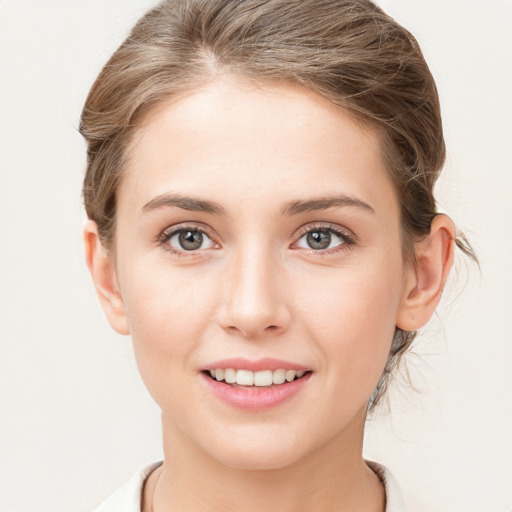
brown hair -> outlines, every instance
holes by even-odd
[[[411,34],[369,0],[166,0],[142,17],[127,38],[106,64],[92,87],[82,113],[80,129],[89,147],[83,194],[87,215],[97,223],[101,239],[106,248],[112,247],[116,212],[116,194],[121,178],[127,147],[145,112],[171,96],[201,88],[220,74],[228,74],[244,80],[293,83],[314,91],[352,113],[378,131],[381,136],[383,155],[400,199],[403,251],[405,260],[414,263],[413,242],[427,235],[437,211],[432,189],[444,163],[445,151],[438,95],[434,81],[417,42]],[[385,391],[390,375],[417,334],[397,329],[386,367],[368,406],[371,410]],[[464,252],[475,258],[471,249],[462,236],[456,242]]]

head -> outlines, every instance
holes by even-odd
[[[235,215],[240,223],[245,211],[257,216],[258,187],[268,187],[269,206],[300,198],[285,194],[291,190],[302,196],[321,179],[336,184],[335,165],[349,185],[347,195],[356,196],[362,177],[384,191],[379,200],[395,223],[396,255],[374,267],[375,277],[393,268],[390,279],[382,281],[380,290],[396,288],[392,313],[383,330],[379,350],[383,355],[372,371],[378,378],[367,381],[370,410],[383,394],[392,372],[414,338],[416,329],[426,322],[435,309],[453,257],[454,228],[448,218],[437,214],[433,188],[446,156],[436,85],[414,37],[370,1],[318,0],[174,1],[165,1],[142,18],[104,68],[92,88],[82,114],[81,131],[88,144],[88,160],[83,192],[87,215],[92,222],[87,234],[91,251],[102,250],[112,267],[114,295],[103,299],[119,312],[106,314],[119,332],[132,332],[137,348],[137,338],[144,338],[143,327],[129,298],[134,270],[120,252],[138,251],[125,245],[130,207],[143,200],[146,211],[158,209],[174,190],[163,190],[168,176],[148,177],[144,169],[174,168],[151,160],[153,149],[181,159],[169,183],[191,193],[203,190],[201,200],[208,199],[207,183],[214,204],[202,204],[201,215],[215,215],[214,209],[242,208]],[[171,285],[176,296],[183,292],[182,308],[202,302],[185,283],[215,265],[216,251],[236,231],[234,223],[222,236],[210,231],[210,218],[200,218],[203,241],[213,260],[186,277],[183,262]],[[252,163],[246,176],[235,169],[259,156],[239,140],[234,155],[223,141],[245,131],[229,114],[230,106],[252,123],[245,135],[255,132],[253,147],[261,140],[264,155],[271,155],[258,170]],[[276,148],[291,148],[295,139],[302,161],[332,153],[332,161],[325,161],[325,174],[308,174],[287,152],[297,175],[276,175],[276,170],[287,168],[276,154]],[[234,295],[227,292],[225,302],[210,309],[224,331],[250,337],[254,324],[248,316],[245,330],[227,317]],[[259,319],[278,337],[294,319],[288,308],[279,306],[283,291],[270,285],[277,301],[270,309],[277,318]],[[241,258],[235,274],[240,275],[255,261],[253,269],[265,267],[266,257],[256,251]],[[350,245],[350,232],[336,234],[326,226],[316,226],[318,236],[328,235],[334,245]],[[355,315],[367,315],[370,323],[373,309],[350,309],[338,313],[347,323]],[[329,305],[344,293],[342,274],[338,285],[330,288]],[[325,267],[337,266],[321,263],[308,277],[323,281]],[[325,310],[321,295],[315,295],[307,310]],[[248,207],[222,201],[225,196],[242,195]],[[202,137],[210,129],[225,137],[215,143]],[[269,262],[267,279],[278,282],[280,275]],[[207,182],[205,159],[211,164],[216,180]],[[293,249],[302,251],[304,240],[296,233]],[[179,232],[160,239],[171,245],[181,236]],[[187,146],[191,157],[190,174],[184,173]],[[152,304],[155,290],[147,290],[146,304]],[[94,256],[88,258],[93,275],[107,272],[94,270]],[[175,197],[185,211],[198,210]],[[360,166],[361,172],[350,187],[353,171]],[[198,148],[189,142],[194,138],[205,143]],[[274,142],[265,147],[268,132]],[[260,292],[246,290],[247,298]],[[366,175],[363,163],[373,171]],[[361,160],[350,158],[367,153]]]

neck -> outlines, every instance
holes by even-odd
[[[362,457],[362,447],[365,411],[362,411],[355,422],[334,438],[310,454],[286,466],[275,469],[256,470],[232,468],[218,462],[192,443],[188,437],[174,427],[170,421],[163,417],[164,446],[164,464],[152,474],[145,487],[143,512],[183,512],[243,510],[247,512],[270,510],[311,512],[321,510],[341,512],[383,512],[385,507],[385,494],[380,480],[366,465]]]

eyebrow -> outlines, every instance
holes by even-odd
[[[338,194],[338,195],[326,197],[321,197],[304,200],[296,200],[288,202],[282,207],[281,212],[284,215],[293,215],[301,213],[325,210],[334,207],[355,206],[375,214],[375,210],[368,204],[360,199],[343,194]]]
[[[142,207],[141,213],[146,213],[162,207],[177,207],[185,210],[202,212],[219,215],[225,215],[226,213],[225,209],[220,205],[212,201],[174,194],[163,194],[154,198]]]
[[[281,209],[281,214],[290,216],[302,213],[325,210],[334,207],[355,206],[375,214],[375,210],[367,203],[359,199],[343,194],[339,194],[334,196],[313,198],[305,200],[293,200],[285,203]],[[218,203],[208,200],[174,194],[163,194],[154,198],[144,205],[141,211],[142,214],[164,207],[177,207],[189,211],[195,211],[218,215],[226,215],[226,210]]]

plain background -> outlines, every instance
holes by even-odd
[[[104,0],[72,1],[0,0],[0,511],[5,512],[88,512],[143,464],[160,458],[160,423],[158,411],[142,385],[133,360],[130,340],[113,333],[104,319],[83,261],[81,230],[84,219],[80,196],[85,157],[84,145],[76,129],[83,100],[98,71],[141,14],[156,2],[152,0]],[[383,413],[369,424],[364,455],[389,466],[405,491],[430,512],[512,511],[512,125],[511,120],[512,2],[508,0],[382,0],[379,4],[417,36],[438,83],[444,116],[448,158],[438,192],[440,205],[470,237],[480,257],[483,272],[459,259],[457,280],[453,280],[436,317],[416,344],[416,354],[408,357],[411,376],[420,392],[415,394],[406,382],[396,384],[391,395],[392,416]]]

